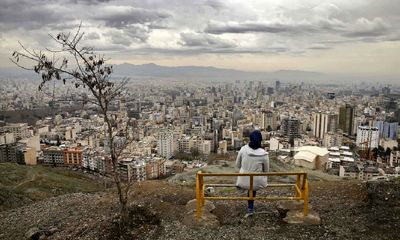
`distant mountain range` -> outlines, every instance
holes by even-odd
[[[125,64],[115,65],[115,74],[122,76],[140,76],[178,78],[185,78],[208,79],[212,78],[220,80],[266,80],[271,78],[278,79],[292,78],[294,77],[298,79],[313,79],[317,77],[321,77],[323,74],[315,72],[300,71],[294,70],[282,70],[274,72],[259,72],[243,71],[231,69],[218,68],[209,66],[205,67],[199,66],[186,66],[170,67],[157,65],[152,63],[140,65],[136,65],[124,63]]]
[[[343,83],[355,81],[396,83],[398,80],[397,76],[380,76],[366,75],[334,74],[295,70],[282,70],[270,72],[257,72],[218,68],[209,66],[208,67],[198,66],[181,66],[175,67],[161,66],[153,63],[138,65],[123,63],[125,64],[114,65],[114,72],[113,76],[118,78],[125,77],[129,77],[133,79],[152,78],[156,78],[198,80],[215,80],[224,81],[247,80],[264,80],[289,82],[298,83],[302,82],[309,83]],[[19,78],[38,78],[36,73],[17,68],[0,68],[0,77]]]

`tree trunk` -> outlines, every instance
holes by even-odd
[[[121,180],[119,176],[118,170],[114,170],[114,177],[117,188],[119,200],[120,208],[120,216],[121,224],[125,225],[126,224],[127,224],[129,220],[128,201],[128,195],[124,193],[124,190],[122,185]]]

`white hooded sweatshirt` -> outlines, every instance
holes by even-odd
[[[236,166],[239,170],[240,173],[255,172],[269,172],[269,158],[267,152],[261,148],[255,150],[251,148],[247,145],[242,147],[237,156],[236,162]],[[267,186],[267,177],[261,176],[255,176],[253,182],[253,189],[256,190]],[[249,189],[250,181],[250,176],[239,176],[236,185],[241,188],[245,189]]]

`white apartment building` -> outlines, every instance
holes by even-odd
[[[166,158],[166,159],[170,159],[173,155],[174,149],[174,139],[173,132],[167,129],[161,129],[159,133],[157,147],[157,151],[158,155],[159,155]]]
[[[357,130],[357,132],[356,145],[362,149],[371,148],[369,149],[377,148],[379,144],[379,129],[375,127],[363,126],[359,126]]]

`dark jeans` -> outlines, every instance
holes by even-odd
[[[249,210],[253,210],[254,208],[254,200],[248,200],[248,208]],[[253,191],[253,197],[256,197],[256,191]],[[250,192],[249,190],[247,195],[248,197],[250,196]]]

